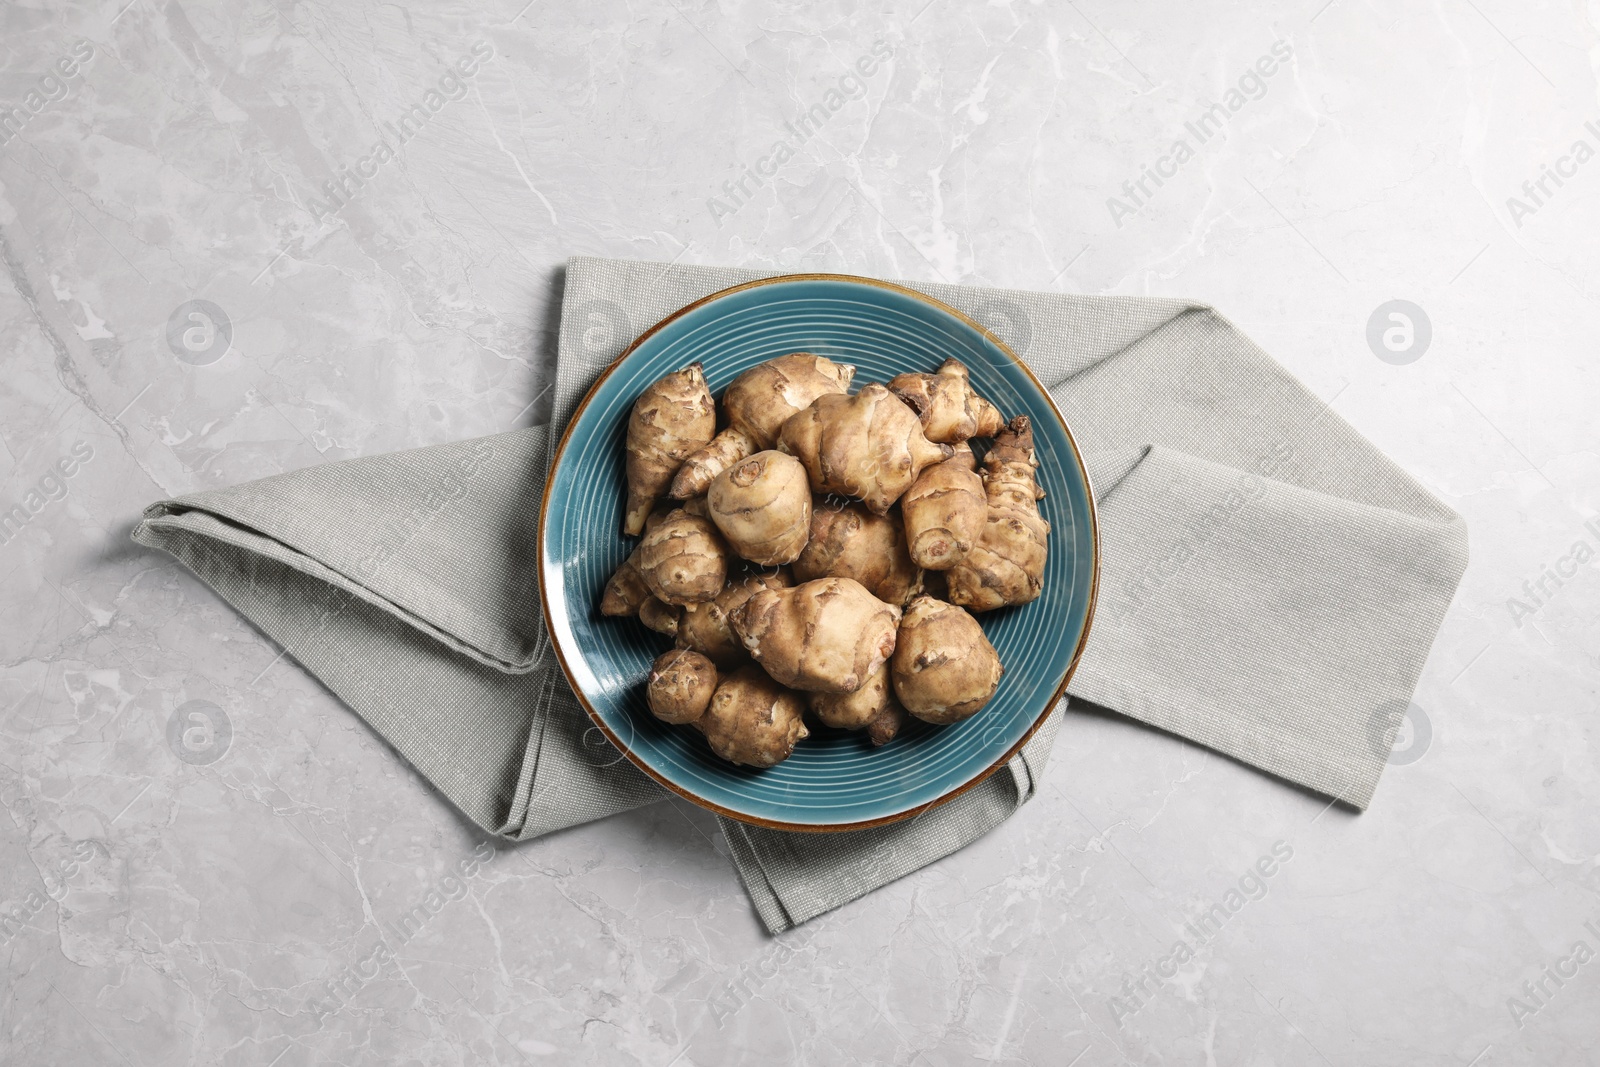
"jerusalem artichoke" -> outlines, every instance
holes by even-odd
[[[792,568],[802,582],[825,577],[849,577],[861,583],[869,592],[886,603],[901,607],[920,591],[922,574],[909,554],[898,514],[876,515],[857,502],[819,506],[811,514],[809,538]]]
[[[668,637],[674,637],[678,630],[683,608],[676,605],[669,605],[652,595],[641,604],[638,611],[639,620],[649,628]]]
[[[637,616],[641,607],[652,595],[637,566],[638,551],[636,547],[634,551],[617,569],[605,585],[599,610],[606,616]]]
[[[928,439],[935,442],[953,444],[975,437],[993,437],[1002,427],[1004,420],[998,409],[975,392],[970,385],[968,368],[954,358],[946,360],[935,374],[908,373],[895,376],[888,384],[888,389],[911,407],[918,415]]]
[[[722,403],[729,427],[687,457],[671,488],[672,498],[683,499],[705,493],[713,480],[724,470],[756,452],[772,448],[785,421],[823,395],[847,392],[856,368],[808,353],[796,352],[764,362],[738,375],[725,390]]]
[[[711,600],[724,587],[727,570],[727,552],[721,536],[710,521],[689,514],[680,509],[673,512],[647,533],[638,548],[636,566],[653,595],[665,603],[679,606]]]
[[[874,747],[880,747],[896,737],[908,718],[906,711],[896,700],[891,699],[886,705],[868,724],[866,729],[870,740]]]
[[[711,601],[686,605],[676,636],[677,647],[695,650],[710,658],[719,668],[727,669],[745,664],[750,660],[741,640],[732,628],[729,616],[759,589],[784,589],[793,584],[786,570],[780,569],[773,573],[764,573],[733,580]]]
[[[730,427],[720,432],[708,443],[689,455],[675,476],[668,495],[675,499],[684,499],[705,493],[716,477],[726,469],[757,451],[756,443],[743,431]]]
[[[653,596],[638,568],[639,546],[635,545],[634,549],[612,575],[604,588],[600,608],[603,615],[637,617],[644,603]],[[647,516],[643,529],[646,535],[666,518],[671,509],[657,508]]]
[[[783,687],[760,668],[752,665],[734,672],[718,685],[706,711],[694,724],[701,729],[714,753],[734,763],[760,768],[771,767],[789,757],[798,741],[809,735],[803,721],[805,702],[801,695]]]
[[[982,708],[996,691],[1003,671],[998,655],[975,619],[962,608],[921,596],[905,611],[891,667],[894,690],[902,706],[911,714],[933,724],[950,724],[966,719]]]
[[[1045,495],[1034,473],[1039,464],[1035,457],[1032,432],[1027,416],[1018,416],[998,435],[984,462],[984,480],[987,508],[982,535],[965,558],[946,572],[950,602],[977,612],[1030,602],[1040,595],[1048,548],[1049,523],[1041,516],[1036,502]]]
[[[924,469],[900,502],[909,554],[917,566],[936,571],[948,570],[965,558],[982,533],[987,512],[984,483],[976,472],[972,450],[963,441],[950,458]]]
[[[657,499],[666,492],[684,459],[710,441],[716,429],[715,405],[698,362],[667,376],[647,387],[636,401],[629,416],[626,438],[627,492],[623,530],[629,536],[639,536]]]
[[[1031,426],[1025,415],[1004,426],[997,408],[973,391],[966,366],[950,358],[934,374],[903,374],[848,395],[855,368],[807,353],[793,353],[752,368],[733,380],[722,401],[727,427],[716,435],[716,410],[698,362],[652,384],[637,400],[628,419],[626,532],[643,538],[607,581],[599,606],[604,615],[633,615],[677,645],[653,662],[645,690],[649,711],[662,721],[699,728],[718,757],[750,767],[768,768],[787,758],[806,735],[805,712],[830,727],[862,731],[875,747],[891,742],[912,718],[941,726],[978,713],[996,694],[1005,668],[973,613],[1038,598],[1049,548]],[[773,570],[728,579],[735,556]],[[967,439],[995,437],[979,472]],[[856,498],[824,504],[812,494]]]
[[[752,656],[775,680],[787,686],[811,692],[846,693],[856,691],[893,652],[900,609],[876,599],[859,583],[849,578],[825,578],[786,589],[757,591],[732,616],[733,627]]]
[[[853,730],[866,729],[894,701],[887,661],[873,671],[856,691],[844,694],[812,692],[809,696],[810,709],[824,725],[840,729]]]
[[[693,651],[671,650],[659,656],[652,665],[648,679],[646,693],[648,706],[655,717],[665,722],[676,724],[692,723],[701,718],[709,706],[718,681],[716,668],[709,659]]]
[[[950,456],[952,447],[928,441],[914,412],[880,384],[870,383],[854,396],[826,395],[818,398],[811,406],[787,420],[779,434],[778,447],[803,461],[814,492],[843,494],[860,498],[872,512],[882,515],[909,488],[923,468]]]
[[[745,559],[764,567],[791,563],[806,545],[811,520],[812,500],[806,472],[798,460],[784,453],[770,450],[759,452],[722,472],[713,482],[706,496],[709,515],[735,552]]]

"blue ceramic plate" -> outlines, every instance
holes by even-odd
[[[1098,565],[1095,519],[1086,470],[1065,422],[1039,382],[1003,343],[957,311],[909,288],[841,275],[793,275],[737,286],[691,304],[651,328],[602,374],[578,408],[556,451],[540,518],[538,561],[544,610],[556,651],[571,686],[599,728],[628,758],[662,785],[707,808],[748,823],[793,830],[824,831],[855,829],[910,817],[967,790],[1003,766],[1033,733],[1062,694],[1087,637],[1096,592]],[[739,767],[715,757],[697,730],[660,723],[648,712],[644,692],[649,665],[671,642],[632,619],[603,618],[596,609],[605,583],[636,543],[622,534],[625,427],[632,403],[651,382],[698,360],[716,396],[736,375],[760,362],[794,351],[808,351],[856,366],[855,387],[908,371],[933,371],[950,355],[968,365],[974,386],[1007,416],[1030,415],[1046,496],[1040,505],[1053,530],[1041,597],[1029,605],[978,615],[1006,670],[996,695],[978,715],[955,726],[935,727],[914,720],[888,745],[874,750],[863,734],[814,729],[787,761],[765,771]]]

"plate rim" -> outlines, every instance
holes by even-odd
[[[868,829],[914,819],[951,801],[984,782],[1004,767],[1035,735],[1064,694],[1082,659],[1095,618],[1101,574],[1101,557],[1096,495],[1083,454],[1068,422],[1046,387],[1007,343],[977,321],[944,301],[901,284],[864,276],[829,272],[805,272],[769,276],[725,287],[677,308],[645,330],[599,373],[571,413],[551,456],[541,497],[536,536],[536,567],[543,623],[550,634],[550,643],[569,688],[596,727],[632,764],[661,786],[694,804],[741,823],[790,832],[837,833]],[[967,781],[934,799],[893,814],[845,823],[791,823],[733,810],[686,790],[652,768],[611,729],[577,685],[563,649],[550,625],[549,583],[545,581],[547,528],[554,478],[575,426],[600,388],[642,344],[676,320],[717,299],[754,288],[797,281],[832,281],[869,286],[905,295],[953,316],[982,335],[1027,375],[1062,428],[1085,486],[1090,534],[1091,578],[1085,623],[1063,675],[1054,692],[1023,736],[993,763]]]

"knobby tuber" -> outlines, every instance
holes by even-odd
[[[708,443],[717,429],[715,405],[698,362],[669,375],[648,386],[635,402],[629,417],[626,435],[626,466],[627,490],[623,533],[634,537],[643,532],[646,519],[657,500],[666,493],[685,458]]]
[[[970,385],[968,368],[954,358],[946,360],[936,374],[908,373],[895,376],[888,384],[888,389],[906,403],[918,414],[928,440],[952,445],[976,437],[993,437],[1002,427],[1004,420],[997,408],[974,391]]]
[[[892,687],[887,661],[877,667],[860,687],[851,693],[810,693],[809,700],[811,710],[824,725],[840,729],[853,730],[866,729],[893,701]]]
[[[691,515],[681,509],[673,512],[646,533],[637,550],[636,566],[653,596],[666,603],[680,606],[713,599],[724,587],[727,571],[727,551],[720,535],[709,520]]]
[[[900,502],[909,554],[917,566],[934,571],[946,571],[963,560],[980,538],[988,514],[984,483],[976,472],[973,454],[969,446],[961,442],[950,458],[924,469]]]
[[[709,516],[738,556],[762,566],[790,564],[805,548],[811,523],[812,496],[804,467],[792,456],[768,449],[746,458],[719,474],[711,485],[706,497]]]
[[[1045,495],[1034,474],[1038,466],[1028,416],[1018,416],[999,434],[985,459],[983,476],[987,505],[982,535],[964,560],[946,572],[950,602],[979,612],[1032,601],[1040,595],[1048,547],[1049,524],[1040,514],[1037,501]]]
[[[862,731],[875,747],[890,743],[913,717],[937,725],[959,722],[981,710],[995,695],[1005,668],[973,613],[1032,601],[1040,595],[1048,547],[1032,430],[1026,415],[1005,424],[998,410],[973,389],[966,366],[950,358],[934,373],[903,374],[848,395],[855,368],[807,353],[792,353],[750,369],[731,382],[722,400],[723,431],[699,363],[649,385],[634,404],[628,420],[626,534],[644,536],[607,582],[599,606],[603,615],[635,616],[677,645],[653,662],[645,689],[649,709],[660,721],[699,728],[718,757],[750,767],[768,768],[789,757],[806,732],[805,712],[829,727]],[[994,437],[980,472],[967,440]],[[822,495],[855,499],[823,503]]]
[[[711,441],[688,456],[674,478],[668,495],[675,499],[686,499],[706,492],[715,478],[727,468],[757,451],[754,441],[743,432],[730,427],[717,434]]]
[[[903,727],[908,717],[903,707],[895,700],[891,699],[883,709],[867,726],[867,733],[872,744],[876,747],[886,744],[896,736]]]
[[[605,585],[599,609],[604,615],[621,617],[638,615],[642,605],[653,596],[637,566],[638,551],[636,547],[634,551],[617,569]]]
[[[779,435],[778,448],[798,457],[806,468],[814,493],[835,493],[856,497],[875,513],[884,514],[913,483],[922,469],[951,455],[951,446],[929,442],[914,411],[880,384],[871,383],[854,396],[824,395],[785,423]]]
[[[718,681],[717,669],[710,660],[696,652],[675,649],[664,653],[655,660],[649,673],[646,692],[648,706],[655,717],[665,722],[676,724],[691,723],[701,718],[709,706]]]
[[[603,615],[634,617],[638,616],[642,607],[653,595],[638,568],[639,546],[636,545],[628,557],[613,573],[603,591],[600,609]],[[646,535],[664,520],[672,509],[657,508],[647,516],[643,528]]]
[[[676,647],[696,650],[709,658],[720,668],[727,669],[749,663],[749,657],[740,638],[733,630],[729,616],[759,589],[783,589],[793,584],[786,570],[775,571],[732,580],[712,601],[687,605],[677,631]]]
[[[903,707],[915,717],[934,724],[950,724],[966,719],[982,708],[996,691],[1003,671],[998,655],[975,619],[962,608],[922,596],[907,609],[900,628],[891,668],[894,691]]]
[[[856,368],[836,363],[824,357],[799,351],[760,364],[738,375],[723,393],[723,409],[729,426],[686,458],[670,489],[677,500],[705,493],[713,480],[724,470],[756,452],[772,448],[784,423],[824,394],[846,394]]]
[[[754,659],[780,684],[811,692],[846,693],[856,691],[893,652],[901,609],[878,600],[855,580],[846,578],[825,578],[786,589],[757,591],[732,616],[733,627]]]
[[[668,637],[676,636],[683,610],[681,606],[667,604],[654,596],[650,596],[639,606],[638,615],[641,622],[649,628]]]
[[[847,577],[859,582],[880,601],[902,607],[920,591],[922,575],[908,551],[899,516],[874,514],[858,502],[818,506],[811,515],[808,539],[792,568],[802,582],[827,577]]]
[[[771,767],[789,757],[798,741],[809,735],[804,723],[805,699],[799,694],[782,686],[759,667],[753,665],[742,668],[726,678],[718,685],[706,711],[695,723],[703,732],[714,753],[734,763],[760,768]]]

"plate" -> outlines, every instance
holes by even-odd
[[[1064,691],[1090,631],[1098,577],[1098,543],[1092,494],[1083,460],[1062,415],[1025,364],[985,328],[939,301],[895,284],[843,275],[787,275],[735,286],[688,305],[647,330],[596,381],[576,410],[556,449],[542,504],[538,535],[538,569],[545,616],[562,671],[597,727],[628,759],[663,786],[700,805],[745,823],[796,831],[853,830],[909,818],[958,796],[1001,768],[1038,728]],[[698,360],[715,396],[738,374],[761,362],[797,350],[856,365],[854,388],[907,371],[932,371],[951,355],[968,365],[973,386],[1007,416],[1030,415],[1045,495],[1040,508],[1052,527],[1041,596],[1030,604],[977,615],[1006,668],[999,689],[984,710],[958,725],[935,727],[913,719],[895,740],[875,750],[863,734],[816,728],[785,762],[764,771],[740,767],[717,758],[696,729],[661,723],[648,712],[644,684],[652,661],[672,643],[634,619],[604,618],[597,610],[604,584],[637,543],[622,535],[626,422],[634,401],[651,382]]]

